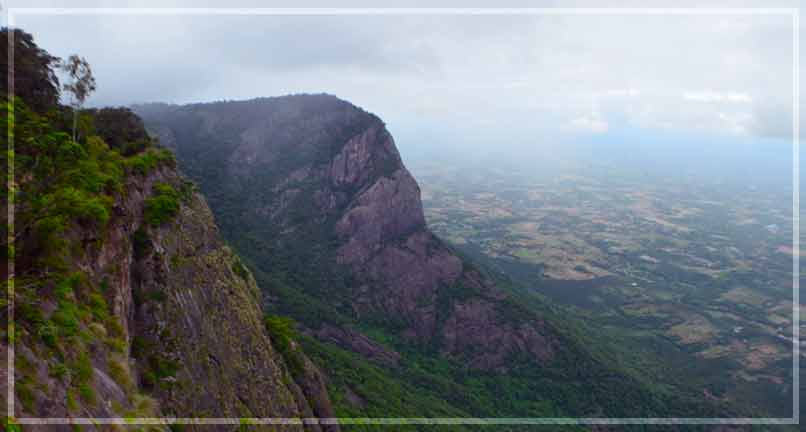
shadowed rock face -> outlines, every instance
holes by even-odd
[[[418,344],[436,346],[442,355],[463,360],[473,367],[484,369],[505,369],[511,356],[529,356],[537,365],[551,362],[557,341],[552,329],[537,316],[515,322],[501,312],[500,304],[508,299],[490,280],[469,266],[427,229],[421,203],[419,186],[402,162],[393,140],[380,118],[329,95],[302,95],[245,101],[181,106],[146,106],[137,108],[151,130],[158,134],[162,143],[176,149],[182,168],[201,185],[226,232],[237,237],[245,231],[274,247],[275,255],[286,253],[291,261],[323,263],[347,271],[348,282],[338,295],[341,306],[359,319],[383,317],[394,322],[401,335]],[[340,332],[319,330],[318,335],[329,339]]]

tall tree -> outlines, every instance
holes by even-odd
[[[42,113],[57,106],[60,94],[59,81],[53,67],[61,60],[37,46],[31,34],[19,29],[10,29],[5,27],[0,30],[0,63],[4,71],[13,73],[13,81],[9,82],[6,76],[0,77],[0,98],[6,98],[9,94],[9,84],[13,83],[14,95],[21,98],[29,107],[37,112]]]
[[[71,94],[71,99],[70,104],[73,109],[73,141],[77,140],[76,134],[78,113],[86,100],[89,96],[96,88],[95,79],[93,75],[89,64],[86,59],[75,54],[73,54],[64,62],[60,64],[60,68],[67,74],[68,82],[63,85],[63,89]]]

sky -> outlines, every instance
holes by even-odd
[[[14,24],[33,34],[39,45],[59,57],[78,53],[91,63],[99,87],[88,103],[95,106],[153,102],[187,103],[300,93],[332,93],[382,117],[402,150],[439,145],[496,151],[524,146],[531,148],[582,139],[624,136],[624,130],[640,130],[648,136],[668,133],[718,141],[791,143],[793,96],[793,18],[773,15],[639,16],[599,15],[580,16],[492,15],[463,16],[435,15],[264,16],[14,15]],[[632,6],[797,7],[794,1],[602,2],[360,2],[285,2],[235,3],[176,1],[10,1],[5,7],[254,7],[344,6],[349,7],[536,7],[628,7]]]

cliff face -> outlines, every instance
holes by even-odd
[[[17,272],[15,363],[15,417],[231,417],[330,417],[334,416],[321,374],[300,350],[296,350],[297,370],[293,370],[264,325],[259,292],[252,274],[221,238],[210,209],[192,184],[178,175],[169,158],[139,170],[127,170],[119,190],[110,197],[106,223],[70,222],[58,238],[67,244],[51,270],[35,264],[43,252],[23,223],[19,228],[28,240],[21,241]],[[37,181],[36,175],[17,171],[22,188]],[[7,369],[0,370],[0,398],[7,396]],[[8,340],[0,342],[0,355],[7,356]],[[309,430],[322,430],[318,425],[308,425]],[[17,153],[29,151],[21,143]],[[235,425],[216,430],[238,429]],[[50,431],[61,427],[41,426]],[[57,271],[69,276],[51,276]]]
[[[347,142],[328,167],[324,180],[335,186],[347,187],[357,191],[340,210],[335,226],[335,232],[342,242],[336,252],[337,263],[349,266],[358,282],[352,298],[353,307],[357,314],[378,313],[402,319],[406,324],[402,335],[419,343],[430,343],[436,338],[443,354],[469,361],[471,366],[484,369],[503,368],[509,356],[521,353],[531,353],[536,364],[542,364],[552,359],[554,341],[544,323],[539,319],[519,325],[506,324],[507,319],[497,312],[496,303],[506,297],[488,279],[468,266],[427,229],[420,200],[420,191],[416,182],[403,165],[390,135],[379,122]],[[471,294],[465,298],[455,298],[445,291],[457,286]],[[386,174],[364,179],[360,173],[377,171],[379,165],[388,167]],[[318,191],[323,202],[332,202],[334,195],[332,191]]]
[[[176,150],[181,164],[211,198],[212,206],[222,218],[224,227],[236,240],[246,232],[262,241],[279,254],[314,263],[319,272],[331,272],[321,279],[332,280],[332,274],[347,274],[342,289],[315,287],[316,283],[302,281],[301,286],[317,296],[325,290],[339,299],[333,301],[346,313],[360,320],[391,322],[401,336],[418,345],[436,347],[443,356],[459,359],[478,369],[506,369],[509,357],[526,355],[538,366],[552,361],[558,341],[552,329],[536,315],[516,322],[500,312],[507,297],[485,275],[469,266],[427,229],[421,204],[419,186],[403,164],[393,139],[380,119],[334,97],[325,95],[305,95],[237,102],[183,106],[147,106],[138,108],[149,127],[159,135],[162,143]],[[259,254],[253,258],[260,265],[277,258]],[[333,330],[315,333],[334,335]]]
[[[131,252],[135,257],[129,270],[133,275],[130,287],[122,283],[123,295],[134,294],[127,320],[137,342],[133,353],[142,375],[149,379],[155,378],[153,392],[165,415],[203,417],[288,417],[331,416],[327,404],[311,404],[305,398],[264,328],[258,288],[252,275],[220,237],[211,212],[199,194],[193,193],[182,205],[175,219],[158,227],[147,227]],[[127,195],[135,201],[126,206],[137,216],[137,192],[152,190],[155,184],[171,184],[177,189],[188,186],[170,170],[162,170],[134,187],[138,191]],[[143,226],[128,225],[126,233],[137,233]],[[316,392],[327,395],[321,381]],[[110,262],[126,260],[125,255]],[[159,373],[170,374],[160,378]]]

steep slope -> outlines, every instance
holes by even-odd
[[[341,311],[361,318],[385,317],[396,321],[402,336],[421,345],[435,344],[443,354],[482,369],[506,368],[507,357],[525,354],[538,366],[552,360],[557,342],[554,332],[539,318],[512,323],[499,309],[505,294],[477,271],[463,262],[426,228],[417,182],[404,167],[390,134],[378,118],[331,96],[319,95],[231,103],[226,105],[196,105],[187,109],[200,123],[191,120],[161,136],[166,145],[175,147],[181,160],[187,161],[187,170],[224,209],[244,201],[232,222],[242,231],[272,230],[271,241],[280,249],[290,250],[288,259],[302,257],[332,268],[318,270],[332,275],[338,267],[347,268],[349,276],[339,294],[344,300]],[[226,162],[218,168],[201,158],[213,152]],[[222,171],[220,178],[204,180],[214,168]],[[450,295],[450,289],[461,289],[463,298]],[[302,246],[318,249],[312,252],[296,247],[304,239]],[[220,197],[217,191],[224,189],[226,196]],[[234,134],[221,138],[221,132]],[[156,118],[145,114],[148,122]]]
[[[333,416],[321,375],[296,347],[291,347],[300,367],[291,367],[264,323],[255,279],[220,236],[210,209],[192,184],[177,174],[172,153],[143,142],[124,141],[111,148],[89,128],[81,131],[78,144],[55,126],[61,115],[56,111],[43,116],[31,112],[18,100],[15,115],[15,185],[17,191],[15,214],[14,275],[15,299],[15,337],[4,332],[0,352],[4,359],[14,340],[15,417],[316,417]],[[85,123],[96,124],[103,135],[115,135],[115,126],[106,123],[107,117],[91,111]],[[114,114],[130,127],[140,126],[139,136],[146,136],[139,118],[120,109]],[[2,368],[0,379],[0,397],[5,404],[9,370]],[[120,148],[126,148],[130,157],[120,157]],[[238,429],[235,425],[217,430]]]
[[[424,220],[418,185],[403,164],[389,132],[379,118],[330,95],[299,95],[243,101],[180,106],[150,105],[135,107],[163,144],[175,150],[183,170],[196,180],[210,201],[227,239],[256,267],[258,279],[271,308],[296,318],[310,338],[306,342],[339,388],[330,388],[342,413],[373,413],[367,406],[382,395],[354,392],[363,385],[363,379],[333,365],[350,356],[335,348],[350,351],[380,368],[371,370],[419,387],[418,391],[448,403],[445,410],[458,409],[473,415],[610,415],[637,416],[671,412],[683,404],[653,392],[581,347],[572,333],[556,326],[549,308],[532,299],[525,302],[458,255],[428,230]],[[396,413],[421,416],[424,412],[412,412],[393,401],[374,406],[383,417]]]

